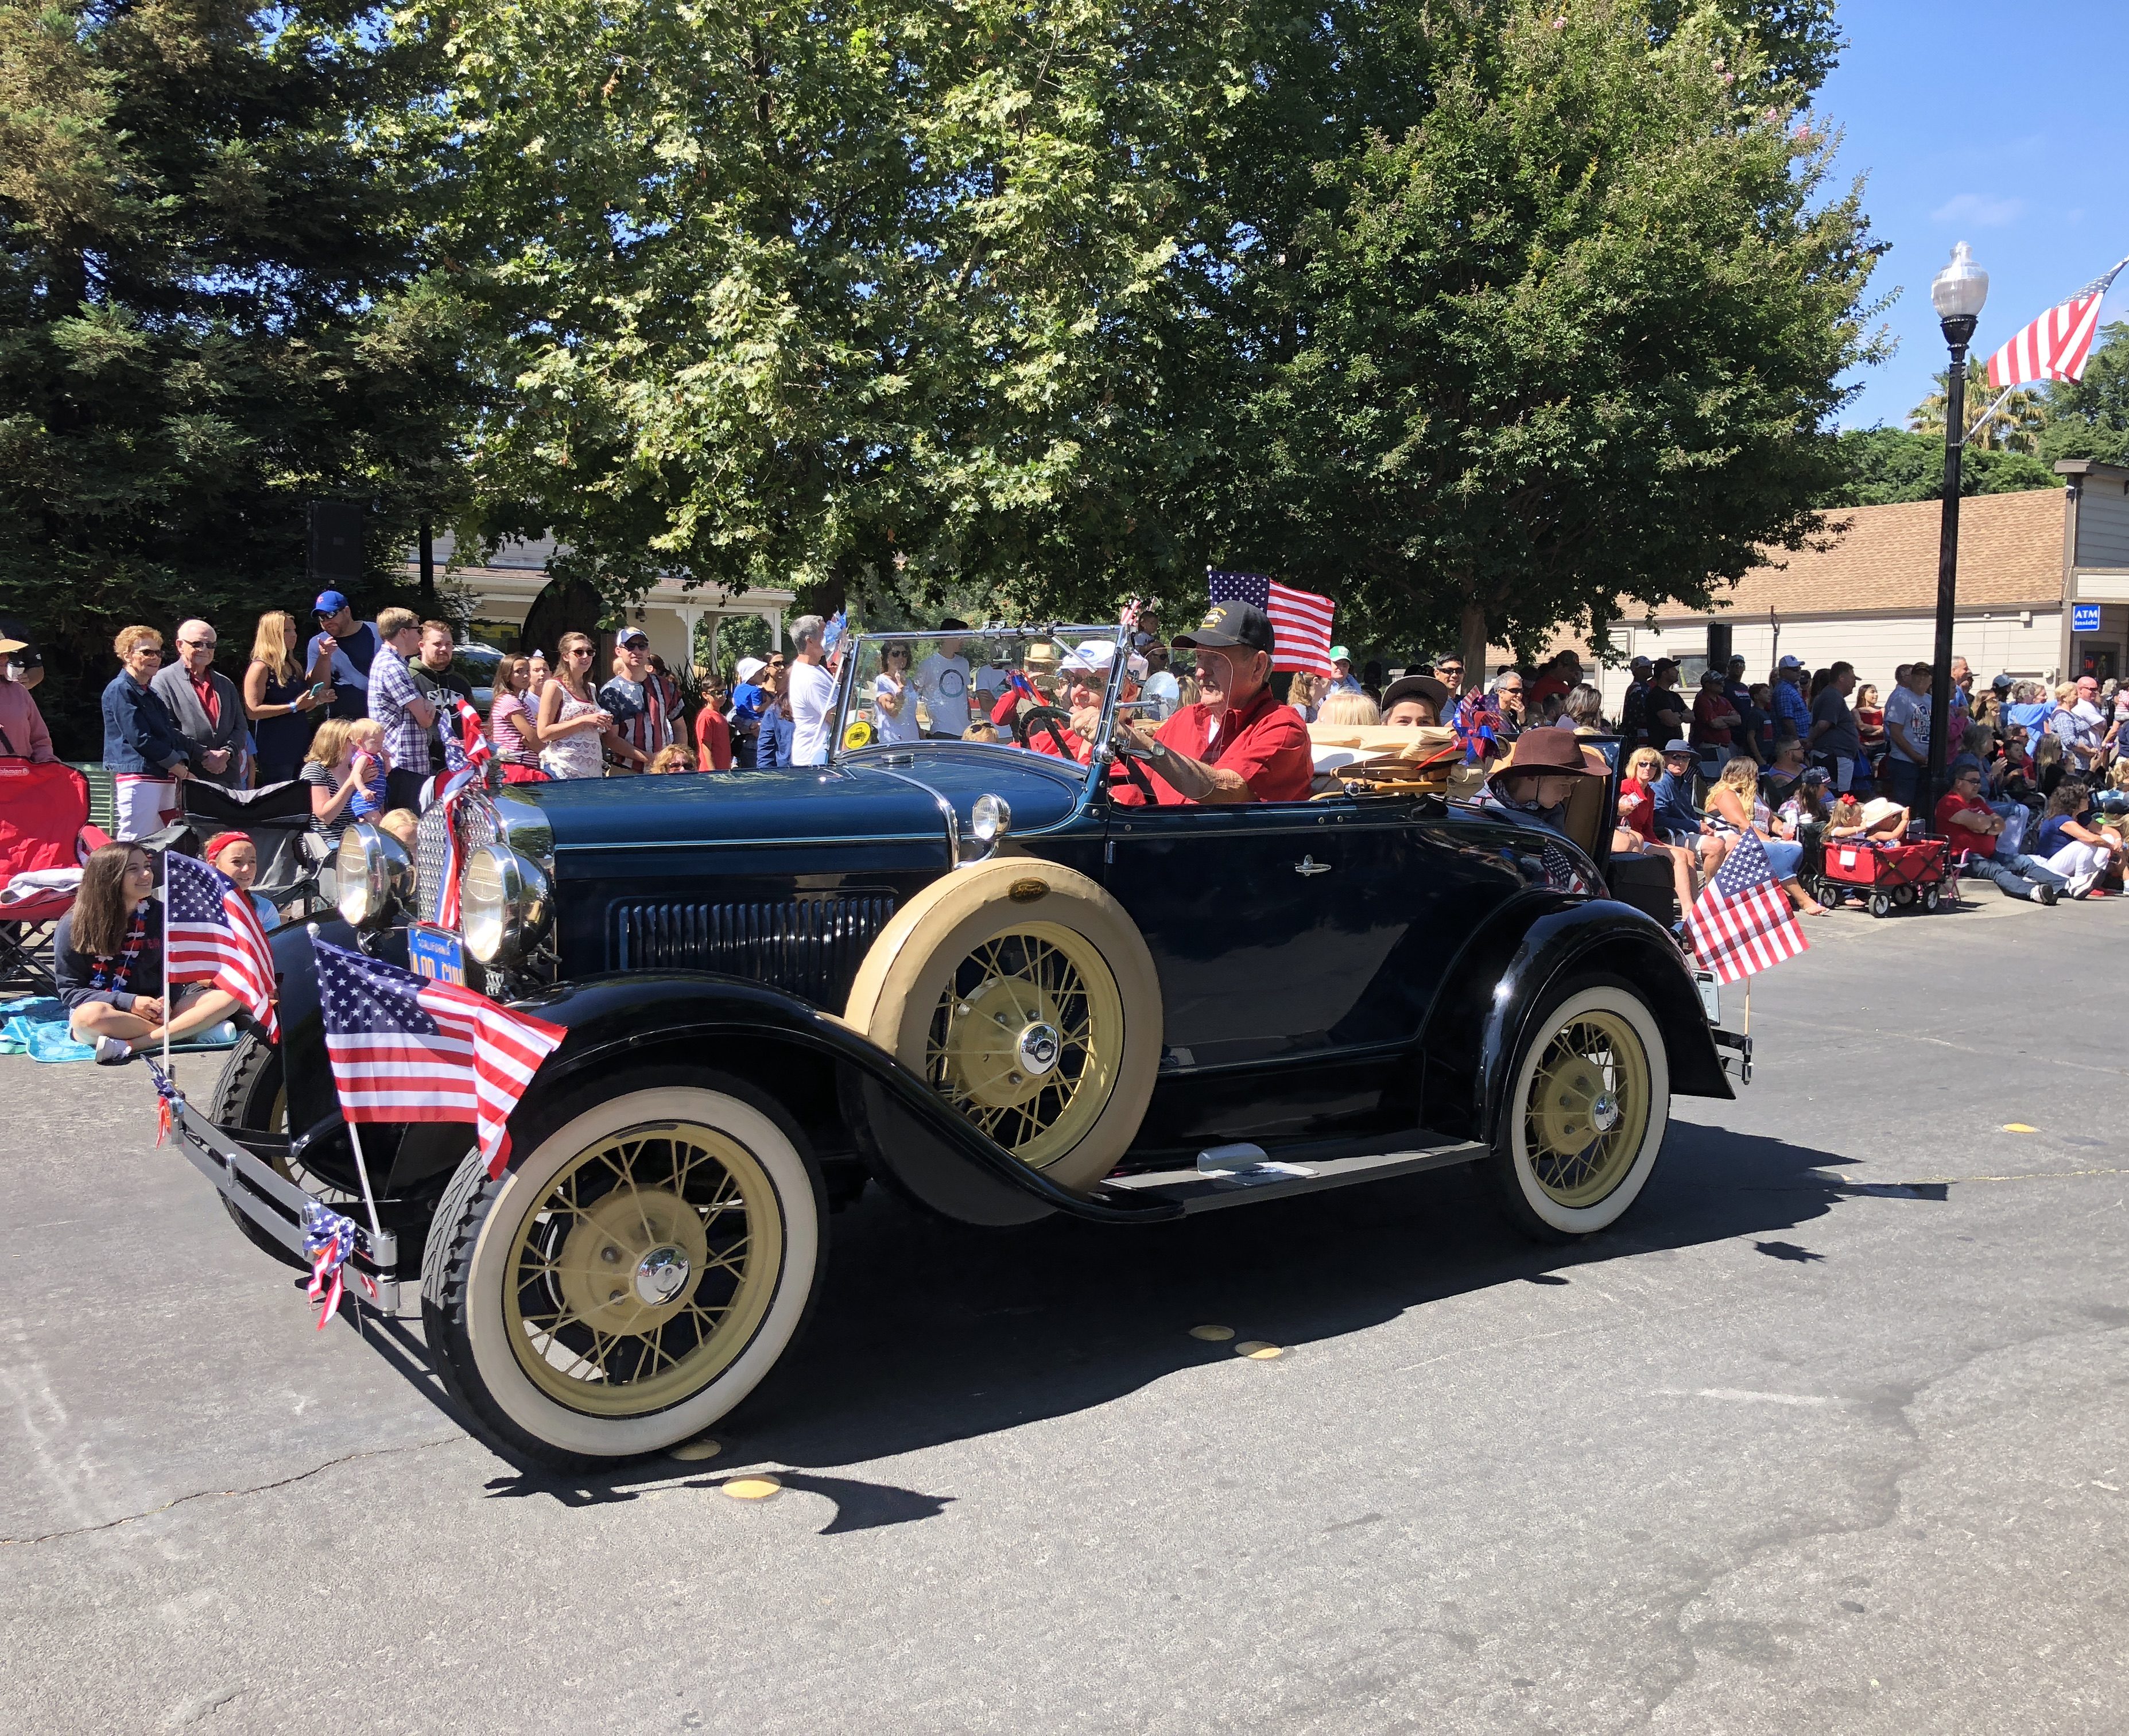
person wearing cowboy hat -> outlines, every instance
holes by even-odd
[[[1278,702],[1269,687],[1274,640],[1269,616],[1250,603],[1227,602],[1214,605],[1195,631],[1174,636],[1177,648],[1196,650],[1199,701],[1179,708],[1157,730],[1143,718],[1132,717],[1118,732],[1119,745],[1145,764],[1154,787],[1154,799],[1163,805],[1306,800],[1313,780],[1312,756],[1307,727],[1292,708]],[[1143,794],[1127,782],[1113,787],[1113,799],[1127,805],[1143,802]]]
[[[1449,689],[1440,680],[1425,674],[1407,674],[1391,682],[1383,693],[1381,708],[1383,723],[1388,727],[1409,728],[1439,725],[1450,703]]]
[[[1526,729],[1515,739],[1507,759],[1486,779],[1484,804],[1527,816],[1555,830],[1564,831],[1567,806],[1576,782],[1590,777],[1608,777],[1608,771],[1584,751],[1571,730],[1553,727]]]

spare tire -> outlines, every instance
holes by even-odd
[[[1149,951],[1130,917],[1098,884],[1076,871],[1041,860],[1008,856],[959,868],[926,888],[896,913],[860,965],[847,1005],[845,1020],[922,1077],[990,1138],[1064,1187],[1084,1191],[1113,1168],[1136,1136],[1150,1098],[1162,1049],[1161,991]]]

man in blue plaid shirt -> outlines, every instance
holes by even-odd
[[[420,627],[417,617],[409,610],[392,608],[379,613],[376,624],[380,643],[369,676],[368,715],[383,727],[389,765],[387,777],[387,808],[418,811],[420,789],[430,774],[430,743],[437,714],[434,703],[420,693],[408,669],[408,661],[419,652]]]

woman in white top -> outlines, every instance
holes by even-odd
[[[611,742],[617,756],[641,758],[618,737],[612,716],[596,703],[588,679],[595,652],[592,641],[580,632],[564,634],[559,646],[560,665],[541,695],[536,727],[541,748],[540,767],[556,779],[595,778],[603,775],[603,742]]]
[[[882,670],[874,681],[874,693],[879,738],[884,742],[911,742],[920,739],[921,732],[917,717],[916,692],[910,677],[911,650],[907,641],[888,641],[882,652]]]

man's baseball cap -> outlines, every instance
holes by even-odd
[[[1672,742],[1662,751],[1665,758],[1679,756],[1698,757],[1698,751],[1688,740],[1678,739]]]
[[[1652,667],[1651,661],[1645,656],[1636,656],[1631,660],[1630,669],[1646,670]]]
[[[2008,690],[2014,685],[2013,679],[2008,673],[1999,673],[1993,680],[1991,684],[1993,689],[1998,691]]]
[[[1785,655],[1779,659],[1776,666],[1779,669],[1791,669],[1802,670],[1806,666],[1801,660],[1793,655]]]
[[[349,607],[348,600],[343,594],[336,590],[329,589],[320,594],[316,599],[313,611],[319,615],[333,615]]]
[[[1329,648],[1328,656],[1332,662],[1344,661],[1348,662],[1351,661],[1349,649],[1343,646],[1334,646]]]
[[[1230,601],[1213,605],[1194,632],[1175,635],[1173,643],[1179,648],[1218,648],[1242,647],[1269,654],[1274,651],[1274,636],[1270,619],[1265,611],[1249,603]],[[1341,654],[1341,648],[1332,647],[1334,660]]]
[[[617,646],[640,643],[647,647],[650,642],[646,633],[641,627],[626,627],[617,634],[616,642]]]
[[[938,632],[942,634],[965,634],[971,631],[966,622],[956,618],[946,618],[939,623]]]
[[[763,671],[767,665],[762,659],[750,656],[741,660],[736,666],[736,677],[741,684],[750,684],[755,676]]]

